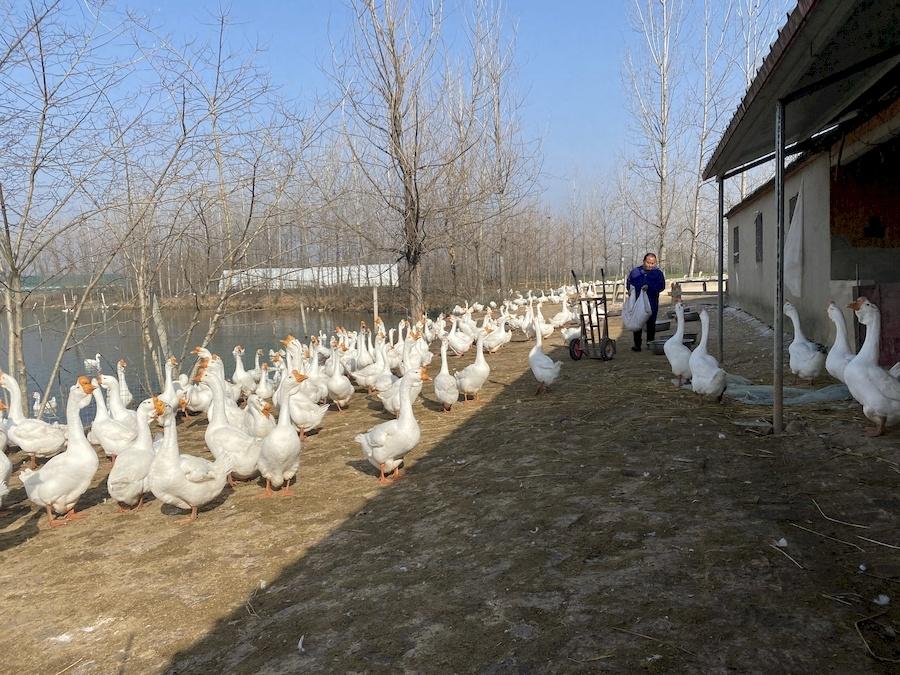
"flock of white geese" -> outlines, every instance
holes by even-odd
[[[420,427],[411,406],[429,380],[445,414],[461,400],[477,399],[492,370],[484,354],[501,350],[516,329],[535,342],[527,358],[541,394],[557,381],[562,364],[545,355],[542,342],[559,329],[565,343],[581,330],[564,327],[578,319],[568,300],[579,292],[573,287],[563,287],[546,295],[518,295],[503,302],[495,319],[496,303],[456,306],[450,315],[401,322],[389,331],[377,317],[371,330],[363,320],[357,332],[338,327],[331,336],[321,333],[304,343],[289,334],[263,363],[264,350],[258,348],[253,369],[245,369],[243,346],[233,348],[234,370],[228,380],[222,358],[199,346],[194,351],[198,358],[193,377],[178,373],[178,361],[169,357],[162,391],[129,410],[133,397],[125,377],[126,361],[118,361],[116,377],[100,373],[101,355],[85,360],[85,368],[96,371],[94,378],[82,374],[70,388],[66,406],[66,426],[24,416],[20,386],[9,374],[0,372],[0,384],[9,394],[8,418],[1,418],[6,405],[0,402],[0,499],[8,494],[12,465],[5,452],[7,445],[17,447],[32,460],[18,475],[31,502],[45,511],[53,528],[84,516],[75,510],[78,500],[90,486],[99,467],[97,444],[112,463],[106,483],[109,496],[124,510],[139,509],[150,492],[161,502],[190,512],[187,522],[196,519],[198,508],[216,499],[227,484],[261,477],[266,482],[262,496],[288,495],[299,468],[301,445],[306,433],[321,427],[333,403],[338,415],[361,390],[377,397],[393,418],[355,436],[365,458],[378,470],[382,484],[400,477],[404,457],[420,442]],[[785,302],[784,313],[794,321],[794,339],[789,349],[791,371],[798,377],[812,380],[824,369],[845,384],[877,428],[869,432],[877,435],[900,420],[900,363],[889,370],[879,367],[880,312],[874,304],[862,297],[850,306],[867,329],[865,342],[857,355],[850,350],[843,315],[833,303],[827,310],[836,327],[836,338],[829,352],[804,337],[796,308]],[[696,393],[721,399],[727,384],[725,372],[708,352],[709,318],[706,310],[700,311],[701,340],[693,351],[684,346],[685,309],[679,300],[674,307],[678,327],[663,347],[679,386],[688,381]],[[179,449],[176,412],[208,416],[204,439],[213,460],[184,453]],[[475,362],[451,374],[447,354],[463,355],[475,347]],[[440,341],[441,368],[433,379],[427,374],[433,341]],[[79,412],[93,401],[96,405],[94,420],[86,433]],[[548,321],[542,314],[543,302],[562,303],[562,309]],[[150,425],[156,421],[164,430],[154,438]],[[580,288],[582,296],[595,294],[590,283]],[[472,315],[484,312],[479,324]]]
[[[18,447],[31,463],[17,474],[31,503],[45,511],[51,528],[84,516],[75,507],[99,470],[98,444],[112,465],[105,486],[122,511],[141,508],[148,492],[164,503],[190,512],[187,522],[196,519],[198,508],[216,499],[227,484],[261,477],[266,482],[262,496],[287,495],[297,475],[302,443],[306,433],[321,427],[332,404],[338,415],[361,390],[378,398],[393,418],[355,436],[365,458],[378,470],[382,484],[400,476],[404,456],[418,444],[421,431],[411,405],[429,380],[445,413],[461,400],[477,399],[492,370],[484,354],[496,352],[511,340],[515,329],[536,340],[528,361],[543,392],[558,378],[561,365],[544,354],[541,341],[575,318],[564,301],[576,289],[564,287],[547,295],[517,294],[497,309],[497,303],[457,306],[450,315],[401,322],[389,331],[377,317],[371,330],[363,320],[357,332],[338,327],[331,336],[321,333],[304,343],[289,334],[263,363],[264,350],[258,348],[253,369],[245,368],[243,346],[233,348],[234,369],[229,380],[221,357],[197,346],[193,378],[178,372],[179,364],[173,356],[166,361],[163,391],[129,409],[133,396],[126,381],[126,361],[118,361],[116,376],[101,374],[101,354],[83,363],[95,376],[81,375],[68,391],[65,425],[24,416],[20,386],[8,373],[0,373],[0,385],[9,392],[8,418],[1,418],[6,405],[0,403],[0,500],[9,493],[12,465],[5,452],[7,445]],[[178,445],[177,412],[207,415],[204,441],[213,459],[183,453]],[[463,355],[475,347],[475,361],[450,375],[448,353]],[[426,371],[434,356],[429,346],[440,341],[441,370],[432,380]],[[563,310],[547,321],[542,314],[542,303],[563,301]],[[80,411],[94,401],[96,415],[87,431],[82,424]],[[151,433],[153,421],[162,426],[162,434]],[[472,315],[484,312],[479,322]]]
[[[784,302],[783,311],[793,322],[794,336],[789,348],[789,367],[795,378],[809,380],[810,384],[825,370],[833,377],[846,385],[851,395],[862,407],[864,415],[875,423],[875,427],[866,431],[866,435],[875,436],[883,434],[887,426],[900,422],[900,361],[889,369],[883,368],[878,363],[881,337],[881,316],[879,308],[863,296],[847,306],[854,311],[858,321],[866,327],[865,341],[857,354],[850,347],[845,319],[841,310],[831,301],[826,311],[835,327],[835,337],[830,349],[810,340],[803,333],[797,308],[790,302]],[[683,344],[685,323],[684,308],[681,302],[676,302],[675,309],[677,324],[676,331],[663,345],[678,387],[689,380],[694,392],[721,400],[727,386],[726,374],[714,357],[708,353],[709,317],[705,309],[700,312],[701,338],[699,345],[692,351]]]

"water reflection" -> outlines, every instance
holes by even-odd
[[[138,311],[97,310],[83,312],[69,348],[64,354],[58,374],[50,388],[50,395],[57,397],[59,418],[63,422],[67,390],[79,375],[85,373],[84,360],[100,354],[104,374],[115,375],[118,359],[128,361],[127,380],[135,401],[132,406],[160,389],[148,355],[144,350]],[[371,316],[350,312],[323,312],[307,309],[304,316],[299,309],[286,310],[244,310],[230,315],[222,320],[209,348],[222,356],[229,376],[235,367],[231,349],[237,344],[245,346],[244,366],[253,369],[256,348],[267,350],[280,346],[277,340],[289,333],[299,337],[315,334],[322,330],[330,334],[337,325],[357,329],[361,318],[371,324]],[[30,392],[43,390],[54,364],[60,344],[71,322],[71,315],[57,309],[44,311],[37,309],[24,316],[24,348],[29,377],[29,406],[31,402]],[[188,356],[181,370],[188,371],[195,361],[189,351],[201,341],[208,328],[211,312],[203,312],[190,335],[192,312],[188,310],[165,310],[163,314],[169,337],[169,351],[180,358],[186,344]],[[7,346],[5,340],[0,346],[0,363],[7,364]],[[388,327],[396,324],[400,317],[381,314]],[[86,422],[94,418],[92,404],[81,413]]]

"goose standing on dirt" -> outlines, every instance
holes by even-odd
[[[691,379],[690,359],[691,355],[690,349],[683,344],[685,323],[683,303],[679,302],[675,306],[675,312],[677,320],[677,330],[664,344],[664,352],[670,364],[673,373],[677,378],[677,387],[681,387],[683,383]]]
[[[809,379],[811,385],[816,377],[820,376],[825,365],[825,358],[824,347],[807,339],[804,334],[800,325],[799,313],[792,303],[786,301],[783,306],[783,312],[791,319],[794,329],[794,338],[789,347],[789,368],[796,378]]]
[[[846,323],[842,311],[836,306],[834,302],[830,302],[827,311],[829,317],[835,325],[835,337],[825,361],[825,368],[830,375],[841,382],[845,382],[844,377],[844,371],[847,365],[855,355],[849,345]]]
[[[298,471],[301,446],[301,440],[292,422],[290,412],[290,398],[292,390],[297,387],[289,382],[279,390],[281,412],[275,427],[263,440],[258,462],[258,466],[261,476],[266,479],[266,488],[262,496],[270,497],[274,494],[272,488],[278,489],[284,485],[279,494],[283,496],[291,495],[290,489],[290,481],[295,478]]]
[[[459,371],[454,374],[459,390],[464,395],[464,404],[471,395],[474,400],[478,400],[480,391],[490,374],[490,367],[484,356],[484,338],[493,330],[489,327],[479,333],[476,345],[476,355],[474,363]]]
[[[114,465],[118,454],[125,451],[134,441],[137,435],[137,427],[116,420],[110,416],[99,384],[96,378],[90,383],[93,385],[92,392],[96,405],[95,416],[91,428],[91,433]]]
[[[857,318],[866,328],[865,342],[859,352],[846,366],[844,372],[845,382],[852,396],[862,405],[864,415],[876,424],[876,428],[865,431],[867,436],[881,436],[887,427],[900,422],[900,382],[894,374],[896,365],[889,371],[881,367],[878,363],[880,344],[881,318],[879,309],[864,297],[860,297],[848,306],[855,311]]]
[[[22,406],[22,395],[17,381],[8,374],[0,371],[0,385],[9,392],[9,405],[6,429],[9,443],[20,448],[24,454],[31,456],[31,469],[36,468],[36,457],[50,457],[62,451],[66,442],[65,430],[58,425],[25,417]]]
[[[701,395],[714,397],[721,402],[727,384],[725,371],[720,368],[716,359],[708,353],[707,348],[709,332],[709,314],[704,308],[700,313],[701,329],[701,339],[699,344],[690,355],[689,362],[692,390]]]
[[[24,469],[18,475],[25,488],[28,499],[37,506],[45,508],[50,527],[60,526],[69,521],[86,517],[82,514],[76,514],[75,508],[78,500],[88,488],[99,466],[97,453],[85,437],[79,411],[89,404],[95,387],[87,377],[79,376],[77,384],[70,388],[67,406],[68,439],[65,451],[53,457],[38,470]],[[64,515],[62,520],[55,520],[54,512]]]
[[[535,333],[536,342],[529,353],[528,359],[530,368],[533,374],[539,383],[536,394],[549,391],[549,387],[555,383],[559,376],[562,364],[560,361],[554,361],[544,353],[542,347],[543,341],[542,332],[539,325],[539,318],[533,317],[533,329]]]
[[[150,470],[150,488],[155,497],[164,503],[183,509],[190,509],[191,513],[186,522],[196,521],[198,508],[214,500],[223,490],[231,470],[231,457],[226,455],[218,458],[214,462],[198,457],[180,454],[175,423],[175,415],[171,407],[166,405],[160,418],[164,427],[163,441],[158,449]]]
[[[420,437],[420,427],[413,413],[409,393],[415,373],[411,372],[404,378],[400,393],[400,413],[397,419],[388,421],[375,426],[365,433],[357,435],[354,440],[359,443],[367,460],[380,471],[379,482],[383,484],[388,482],[385,472],[393,473],[392,479],[400,478],[400,469],[404,456],[418,444]]]
[[[131,508],[138,511],[143,505],[144,494],[150,491],[150,481],[149,474],[155,455],[149,423],[164,413],[164,404],[161,399],[154,397],[141,402],[136,411],[137,437],[128,449],[119,455],[107,478],[107,489],[110,496],[119,504],[117,512],[128,512]]]
[[[441,368],[439,374],[435,376],[433,384],[436,397],[441,404],[444,412],[450,411],[453,405],[458,401],[459,391],[456,378],[450,375],[447,362],[448,340],[444,337],[441,341]]]

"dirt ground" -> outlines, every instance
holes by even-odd
[[[181,513],[153,501],[139,513],[117,515],[105,492],[106,462],[80,505],[90,517],[51,531],[13,478],[13,508],[0,514],[0,607],[8,623],[0,638],[5,673],[377,672],[794,672],[895,673],[900,655],[900,527],[900,428],[879,439],[862,439],[867,422],[852,403],[789,409],[790,433],[775,437],[735,423],[769,416],[769,408],[706,401],[672,386],[665,357],[629,351],[624,339],[613,362],[571,361],[555,336],[552,356],[564,362],[561,380],[550,394],[537,396],[522,336],[489,359],[493,371],[479,404],[457,405],[450,414],[441,414],[428,384],[414,408],[422,428],[422,443],[409,456],[407,478],[382,488],[352,436],[387,417],[360,393],[345,414],[328,413],[324,430],[304,442],[297,496],[259,500],[257,483],[228,490],[190,526],[175,524]],[[727,320],[728,370],[762,383],[770,380],[771,340],[730,315]],[[204,421],[179,426],[182,451],[201,453]],[[451,369],[472,362],[471,354],[451,364]],[[884,607],[872,602],[881,594],[891,599]]]

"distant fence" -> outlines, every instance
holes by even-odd
[[[228,287],[234,288],[293,289],[307,287],[324,287],[347,286],[357,288],[391,286],[399,286],[400,269],[396,262],[388,264],[374,264],[331,266],[321,266],[301,268],[257,268],[238,270],[226,270],[220,279],[219,286],[220,291]]]

